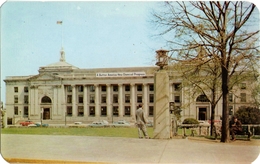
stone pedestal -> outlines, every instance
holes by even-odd
[[[159,71],[155,73],[154,79],[155,93],[155,99],[154,118],[154,131],[153,138],[158,139],[169,139],[170,137],[170,122],[169,101],[169,78],[168,73],[164,70],[159,70]]]

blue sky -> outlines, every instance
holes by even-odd
[[[2,80],[7,76],[13,76],[34,75],[38,74],[38,68],[59,61],[61,45],[63,46],[66,54],[66,61],[75,66],[81,68],[127,67],[148,66],[154,65],[155,61],[155,51],[163,47],[163,41],[159,38],[151,37],[155,34],[149,20],[151,9],[158,6],[158,2],[117,1],[111,2],[53,2],[31,1],[27,2],[9,1],[4,3],[1,9],[1,59],[2,93],[1,99],[5,100],[5,85]],[[57,24],[57,21],[63,21],[62,25]]]

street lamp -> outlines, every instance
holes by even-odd
[[[159,66],[160,68],[161,69],[162,69],[166,66],[168,65],[168,52],[169,52],[168,50],[160,49],[161,50],[157,50],[156,53],[156,60],[157,60],[155,65]]]

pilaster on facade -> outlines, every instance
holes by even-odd
[[[101,113],[100,108],[100,88],[98,84],[93,85],[95,86],[95,113],[97,117],[100,117]]]
[[[109,84],[106,85],[107,89],[105,90],[107,90],[107,94],[106,98],[107,100],[106,99],[107,105],[107,116],[110,117],[112,116],[112,110],[111,95],[111,85]]]
[[[88,117],[89,112],[88,107],[88,96],[87,85],[84,85],[83,90],[83,98],[84,112],[84,117]]]
[[[132,118],[133,116],[135,120],[136,106],[137,106],[136,103],[136,88],[134,83],[132,83],[130,84],[131,88],[131,108]]]
[[[76,85],[72,85],[72,116],[75,117],[77,116],[77,111],[76,106],[77,108],[76,103]]]
[[[118,108],[119,113],[119,117],[123,117],[123,84],[118,84],[119,88],[119,103],[118,101],[119,105],[119,110]]]

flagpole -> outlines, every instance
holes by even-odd
[[[62,23],[64,22],[60,21],[57,21],[57,24],[60,25],[61,25],[61,47],[63,47],[63,28]]]

